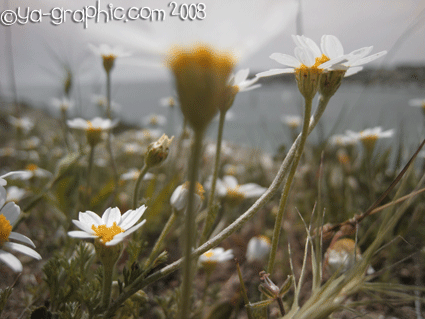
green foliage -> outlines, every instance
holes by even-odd
[[[11,287],[7,287],[4,289],[0,289],[0,314],[1,314],[3,310],[5,305],[6,305],[7,301],[11,294],[13,290],[13,288]]]

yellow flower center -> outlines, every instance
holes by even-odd
[[[234,188],[227,188],[227,191],[226,198],[230,204],[235,205],[237,205],[245,199],[245,195],[241,192],[239,190],[239,185],[238,185]]]
[[[307,65],[301,64],[302,65],[298,68],[295,68],[295,72],[298,73],[299,71],[303,71],[306,72],[307,70],[314,73],[320,73],[323,71],[319,66],[324,63],[330,60],[328,57],[323,54],[321,57],[316,57],[315,60],[315,64],[310,67],[305,66]]]
[[[102,242],[104,244],[110,241],[114,238],[114,236],[125,231],[115,223],[117,222],[114,222],[112,226],[108,227],[105,225],[101,225],[97,226],[93,225],[92,226],[91,228],[100,239]]]
[[[215,254],[211,251],[207,251],[209,252],[205,252],[204,255],[205,257],[210,258]]]
[[[258,240],[259,239],[264,242],[268,244],[269,246],[271,243],[271,242],[269,238],[263,235],[259,235],[261,236],[258,236]]]
[[[100,132],[101,130],[102,129],[98,127],[94,127],[91,121],[87,121],[88,126],[87,130],[91,132]]]
[[[118,56],[111,54],[107,55],[102,55],[103,60],[106,62],[113,62],[116,58]]]
[[[29,164],[26,166],[26,170],[33,171],[33,172],[37,170],[38,166],[35,164]]]
[[[202,185],[198,182],[196,182],[195,187],[195,194],[196,194],[201,197],[202,202],[204,199],[204,195],[205,191]],[[188,189],[189,189],[190,184],[189,180],[182,185],[183,188]]]
[[[361,135],[360,139],[363,144],[366,148],[373,149],[374,146],[378,138],[378,135],[374,134],[367,135],[363,135],[363,133],[361,133]]]
[[[176,103],[174,98],[170,97],[172,98],[169,98],[168,102],[168,106],[170,107],[174,107]]]
[[[149,121],[150,124],[153,125],[157,125],[158,123],[158,117],[154,115],[154,116],[151,117]]]
[[[357,254],[358,255],[360,255],[360,248],[356,246],[355,241],[349,238],[344,238],[336,241],[330,249],[335,251],[339,253],[346,252],[350,254],[352,254],[356,247]]]
[[[4,242],[8,241],[9,236],[12,230],[12,227],[10,223],[2,213],[0,216],[0,248]]]
[[[183,71],[188,68],[193,68],[213,70],[218,73],[224,74],[227,77],[231,72],[235,64],[235,61],[232,55],[228,53],[219,53],[215,51],[207,45],[200,44],[191,49],[184,49],[178,46],[172,47],[167,63],[170,68],[176,73]]]

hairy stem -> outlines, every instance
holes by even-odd
[[[309,127],[310,117],[312,105],[312,99],[306,99],[305,102],[304,115],[303,126],[302,131],[300,137],[300,142],[297,147],[290,171],[286,181],[279,205],[278,211],[275,222],[272,240],[271,250],[270,252],[267,270],[268,274],[273,272],[274,265],[280,233],[281,225],[285,209],[286,204],[295,173],[299,163],[309,131]]]
[[[183,261],[183,268],[182,270],[183,278],[181,290],[181,301],[179,313],[179,317],[177,318],[184,319],[189,318],[190,310],[190,303],[192,287],[192,280],[193,276],[192,269],[192,250],[194,245],[195,233],[195,216],[194,211],[195,189],[198,177],[198,167],[201,154],[203,131],[201,130],[194,130],[194,140],[192,146],[191,158],[189,160],[189,165],[188,178],[189,182],[188,201],[187,207],[184,218],[185,224],[183,251],[184,256]]]
[[[208,201],[208,213],[204,225],[201,237],[198,244],[203,244],[207,238],[207,237],[210,232],[212,225],[213,227],[214,221],[213,204],[215,195],[216,185],[220,160],[222,139],[223,134],[224,126],[226,111],[220,111],[219,123],[217,140],[216,147],[215,161],[210,193]]]
[[[137,209],[139,193],[140,191],[140,185],[142,181],[144,176],[147,172],[149,168],[145,163],[142,169],[139,174],[138,178],[135,185],[133,197],[133,209]]]

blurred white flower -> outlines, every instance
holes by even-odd
[[[87,131],[106,131],[111,129],[117,125],[118,124],[118,120],[114,120],[99,118],[101,117],[97,117],[89,121],[81,118],[76,118],[71,120],[67,120],[67,123],[70,128],[82,130]]]
[[[262,86],[259,84],[254,85],[258,80],[260,78],[256,77],[252,78],[253,79],[247,80],[247,79],[249,75],[249,69],[243,69],[234,74],[232,74],[228,81],[228,85],[232,86],[233,87],[239,92],[249,91]]]
[[[302,123],[302,119],[301,116],[295,115],[285,115],[281,117],[282,122],[288,126],[292,129],[299,127]]]
[[[325,268],[331,275],[337,272],[341,274],[347,271],[353,267],[358,260],[359,262],[362,258],[360,248],[356,246],[355,241],[349,238],[343,238],[338,240],[326,251],[324,264]],[[371,274],[374,273],[374,269],[370,266],[367,270],[367,274]]]
[[[355,132],[348,130],[346,132],[347,136],[348,136],[358,141],[361,141],[366,148],[373,148],[377,140],[381,138],[389,138],[393,136],[395,131],[396,130],[392,129],[386,131],[382,131],[382,129],[379,125],[379,127],[369,128],[359,132]]]
[[[15,172],[15,174],[11,175],[9,178],[13,180],[28,180],[34,177],[43,178],[49,177],[52,176],[52,173],[46,170],[39,167],[35,164],[31,163],[33,164],[28,164],[25,168],[25,170]]]
[[[234,176],[226,175],[221,179],[217,179],[216,186],[216,191],[218,196],[222,198],[226,198],[231,201],[239,201],[248,198],[257,198],[261,196],[267,189],[259,185],[254,183],[250,183],[242,185],[239,185],[237,180]],[[210,189],[212,181],[212,176],[209,176],[205,184],[205,189]]]
[[[159,105],[162,107],[168,107],[172,108],[172,107],[176,106],[177,102],[175,97],[169,96],[171,97],[165,97],[160,99],[159,101]]]
[[[199,262],[203,267],[207,264],[215,264],[225,262],[234,258],[233,251],[232,249],[227,250],[225,251],[223,247],[218,247],[209,250],[201,255],[199,258]]]
[[[53,108],[58,109],[62,111],[66,111],[74,106],[74,102],[69,99],[65,97],[61,98],[63,99],[53,98],[51,99],[50,104]]]
[[[139,176],[140,172],[140,170],[135,168],[131,168],[133,169],[130,169],[125,173],[121,175],[120,179],[125,181],[130,180],[137,180]],[[150,180],[154,178],[156,176],[153,174],[148,172],[144,175],[143,180]]]
[[[189,187],[190,182],[185,182],[185,183],[177,187],[173,193],[170,199],[170,204],[178,211],[182,211],[180,210],[186,209],[188,203]],[[197,182],[195,186],[195,199],[194,210],[199,211],[202,205],[204,198],[204,189],[201,184]]]
[[[144,205],[135,210],[129,210],[122,215],[120,211],[117,207],[113,208],[108,208],[101,217],[91,211],[81,212],[79,214],[79,220],[73,220],[74,225],[75,225],[83,231],[71,231],[67,234],[72,237],[85,239],[94,238],[98,239],[103,245],[112,246],[117,244],[123,241],[123,239],[141,227],[147,220],[144,220],[134,226],[142,216],[147,207]]]
[[[91,99],[92,103],[93,103],[97,106],[106,111],[107,105],[107,100],[106,96],[98,94],[92,94]],[[120,111],[122,108],[122,106],[116,102],[115,101],[111,101],[111,111],[116,113]]]
[[[346,135],[342,134],[336,134],[332,136],[331,135],[329,142],[331,145],[336,146],[346,146],[353,145],[357,143],[358,139],[351,136]]]
[[[34,126],[34,124],[32,120],[30,118],[26,117],[17,118],[12,116],[9,116],[8,120],[10,124],[16,128],[16,129],[21,131],[25,133],[25,134],[32,130]]]
[[[26,193],[27,192],[23,189],[15,186],[11,186],[7,188],[7,193],[6,200],[9,202],[14,201],[12,202],[16,202],[20,201],[25,195]]]
[[[167,120],[165,116],[157,114],[150,114],[142,118],[142,124],[146,126],[163,126],[165,123],[166,125]]]
[[[114,57],[112,58],[126,57],[131,56],[131,52],[125,51],[122,47],[118,46],[113,47],[108,45],[109,44],[102,44],[98,46],[98,47],[92,44],[88,44],[91,51],[95,54],[100,56],[103,58]]]
[[[12,227],[17,220],[20,214],[20,208],[13,202],[6,203],[6,199],[7,193],[4,187],[6,184],[4,177],[12,176],[18,172],[11,172],[0,177],[0,261],[4,263],[14,271],[17,272],[21,272],[23,268],[21,262],[12,254],[4,250],[5,249],[11,250],[22,253],[38,260],[42,257],[34,250],[24,245],[8,241],[11,239],[22,242],[35,248],[34,243],[27,237],[21,234],[12,231]]]
[[[125,143],[123,146],[123,152],[128,155],[137,154],[142,154],[145,152],[145,148],[140,145],[137,143]]]
[[[264,262],[266,259],[270,251],[271,247],[271,243],[269,238],[264,236],[257,236],[251,238],[247,245],[246,258],[248,262]]]

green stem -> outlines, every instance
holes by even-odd
[[[103,266],[103,288],[102,299],[101,303],[103,309],[107,309],[109,306],[110,301],[111,297],[112,277],[113,274],[114,264],[104,263]]]
[[[220,160],[222,139],[223,134],[224,126],[226,111],[220,111],[219,123],[217,140],[216,147],[215,161],[213,174],[210,193],[208,201],[208,212],[207,216],[205,220],[204,226],[201,237],[198,243],[202,244],[206,241],[207,237],[210,232],[212,226],[213,226],[215,218],[214,214],[213,205],[215,195],[216,187],[216,183],[217,179]]]
[[[70,146],[68,142],[68,127],[66,122],[67,120],[67,113],[65,109],[61,110],[62,125],[64,137],[64,140],[67,150],[70,151]]]
[[[172,225],[173,226],[176,219],[177,215],[174,209],[174,207],[172,213],[170,216],[160,235],[155,244],[150,255],[146,261],[144,267],[144,269],[148,269],[148,267],[150,267],[152,262],[153,262],[159,251],[165,238],[171,229]]]
[[[191,255],[194,244],[195,226],[194,206],[195,194],[195,189],[198,177],[198,167],[201,154],[203,131],[199,130],[194,130],[194,141],[192,147],[192,152],[191,157],[189,160],[189,174],[188,178],[189,182],[188,199],[187,209],[185,213],[184,241],[183,250],[184,255],[182,272],[183,274],[183,278],[181,292],[181,296],[180,313],[178,318],[183,319],[189,318],[191,293],[192,287],[192,280],[193,276],[192,269],[192,260]]]
[[[213,238],[207,241],[199,247],[192,251],[191,258],[196,258],[210,249],[215,247],[239,229],[247,222],[252,219],[255,215],[275,194],[279,189],[285,177],[300,142],[300,134],[289,150],[275,178],[269,187],[263,195],[244,213],[230,225],[223,230]],[[139,290],[156,281],[170,274],[180,268],[183,262],[184,258],[180,259],[165,267],[155,272],[146,278],[142,275],[135,279],[131,285],[113,302],[105,314],[105,318],[111,318],[122,303]],[[309,134],[317,124],[327,105],[330,98],[321,96],[319,99],[319,104],[316,110],[309,127]]]
[[[142,181],[144,176],[147,172],[149,168],[145,163],[139,175],[135,185],[133,197],[133,209],[137,209],[138,200],[140,185]]]
[[[208,271],[206,273],[204,291],[201,303],[201,309],[200,314],[204,314],[203,313],[205,307],[207,295],[208,288],[210,283],[210,280],[212,272]]]
[[[89,157],[87,173],[86,185],[87,203],[88,205],[90,202],[91,189],[90,191],[91,184],[91,178],[93,165],[94,157],[95,146],[93,145],[94,146],[90,146],[90,150]]]
[[[283,190],[274,227],[271,249],[268,263],[267,272],[271,274],[273,271],[276,254],[280,233],[281,225],[286,204],[287,200],[294,176],[300,160],[308,134],[312,104],[312,99],[305,99],[304,117],[302,131],[300,137],[300,141],[296,150],[292,165]]]
[[[107,140],[107,149],[110,156],[111,164],[113,172],[114,180],[114,187],[116,190],[116,188],[118,184],[118,174],[116,165],[115,160],[112,149],[112,132],[113,131],[109,130]],[[111,104],[111,80],[110,73],[108,70],[106,73],[107,79],[106,83],[107,101],[107,108],[106,113],[107,117],[111,120],[112,119]]]
[[[106,77],[107,83],[106,82],[107,101],[107,105],[106,114],[109,119],[112,119],[111,108],[111,83],[110,72],[107,71],[106,73],[107,79]]]

